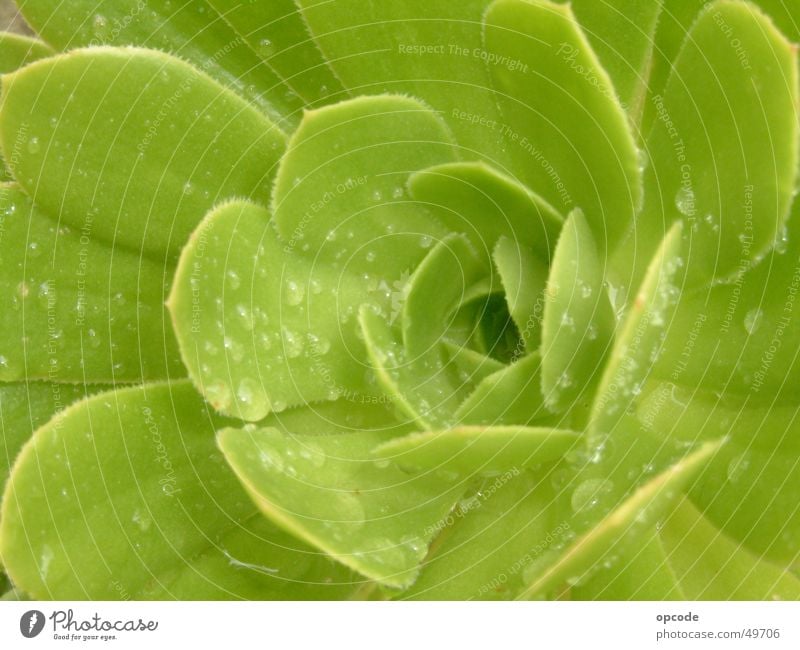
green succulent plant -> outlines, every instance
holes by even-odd
[[[519,599],[798,599],[800,350],[798,217],[792,215],[798,170],[798,11],[781,2],[650,0],[462,0],[260,0],[25,0],[19,8],[42,40],[2,36],[0,126],[5,180],[0,189],[0,285],[7,304],[0,314],[0,403],[4,448],[0,555],[10,597],[74,599]]]

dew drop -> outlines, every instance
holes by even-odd
[[[305,288],[303,284],[291,280],[286,283],[284,295],[286,304],[290,306],[297,306],[303,301],[305,294]]]
[[[41,144],[40,143],[39,138],[34,136],[29,139],[27,146],[28,152],[31,154],[35,154],[39,152],[41,148]]]
[[[745,315],[743,324],[745,329],[749,335],[753,335],[760,327],[763,317],[763,312],[759,309],[752,309]]]
[[[692,189],[682,187],[677,193],[675,199],[675,205],[683,216],[693,216],[695,212],[695,195]]]

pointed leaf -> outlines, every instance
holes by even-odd
[[[509,165],[503,139],[510,136],[502,131],[504,125],[496,106],[486,65],[499,64],[489,60],[482,44],[482,16],[490,0],[466,0],[456,3],[439,0],[383,0],[366,4],[361,0],[338,0],[334,3],[315,0],[296,0],[314,38],[344,86],[359,94],[398,93],[419,97],[446,119],[459,143],[472,157],[478,155],[501,168]]]
[[[382,435],[365,431],[354,435],[300,436],[288,437],[274,429],[225,429],[219,433],[219,443],[227,459],[260,509],[278,524],[346,565],[375,580],[392,587],[405,587],[413,581],[439,521],[445,517],[462,492],[463,487],[448,480],[428,475],[411,477],[372,455],[371,450],[381,441]]]
[[[787,571],[758,558],[715,528],[688,500],[684,499],[678,504],[664,524],[660,533],[666,555],[674,573],[678,578],[687,600],[800,600],[800,580]]]
[[[407,352],[411,359],[424,355],[439,343],[452,321],[454,312],[472,285],[489,272],[465,236],[452,235],[444,238],[435,246],[413,273],[407,286],[407,294],[401,317],[403,341]]]
[[[610,80],[576,21],[568,5],[558,5],[546,0],[495,0],[486,14],[485,42],[488,54],[498,60],[518,62],[516,66],[491,66],[490,72],[506,122],[516,129],[511,145],[518,155],[517,167],[520,178],[558,209],[564,211],[577,207],[585,212],[600,250],[613,250],[630,223],[641,201],[642,191],[637,149],[627,119]]]
[[[446,524],[425,563],[419,578],[402,598],[416,600],[506,600],[514,598],[523,587],[523,575],[545,551],[565,543],[570,535],[569,523],[558,516],[549,479],[532,473],[510,470],[494,478],[486,478],[475,495],[463,499],[457,509],[446,518]]]
[[[263,61],[280,75],[281,79],[309,106],[330,103],[333,98],[342,99],[345,92],[340,81],[336,78],[311,37],[296,5],[292,0],[271,0],[267,2],[243,2],[233,4],[224,0],[209,0],[209,2],[249,45]]]

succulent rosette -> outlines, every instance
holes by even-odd
[[[7,302],[0,316],[0,402],[5,453],[0,552],[10,596],[68,599],[352,599],[356,598],[791,599],[799,597],[798,424],[800,254],[792,210],[798,170],[798,13],[780,2],[585,0],[404,1],[24,0],[19,9],[43,40],[6,35],[0,44],[0,132],[6,180],[0,189],[0,283]]]

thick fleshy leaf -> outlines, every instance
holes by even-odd
[[[3,78],[3,95],[0,110],[0,139],[17,181],[43,210],[60,218],[60,223],[76,229],[89,228],[91,237],[120,245],[163,261],[166,253],[175,258],[196,224],[215,202],[236,195],[268,201],[275,164],[284,149],[284,134],[255,108],[184,62],[157,51],[102,47],[76,51],[37,62]]]
[[[502,425],[527,425],[550,416],[550,412],[545,408],[540,387],[540,367],[541,361],[538,353],[532,353],[490,375],[481,381],[475,389],[460,405],[455,415],[460,424],[497,426]]]
[[[0,292],[8,298],[0,319],[3,336],[0,346],[0,380],[11,381],[38,379],[60,382],[126,382],[182,376],[183,372],[174,335],[164,307],[165,289],[165,267],[126,248],[116,249],[109,244],[92,237],[91,217],[80,229],[59,222],[35,207],[30,198],[14,185],[0,186],[0,222],[4,235],[0,241]]]
[[[504,369],[504,364],[488,356],[464,346],[448,340],[443,340],[442,344],[452,362],[459,371],[459,376],[465,381],[470,381],[477,384],[490,375]]]
[[[489,55],[499,60],[518,62],[519,66],[491,66],[490,71],[506,121],[515,131],[511,147],[517,156],[516,166],[521,179],[562,212],[581,207],[590,223],[599,248],[612,251],[631,222],[642,197],[641,176],[637,151],[627,118],[610,80],[576,21],[569,6],[554,4],[545,0],[496,0],[486,13],[485,42]]]
[[[621,102],[634,121],[638,120],[645,101],[653,55],[655,31],[662,14],[663,0],[601,0],[571,0],[570,5],[605,69],[609,73]],[[686,0],[680,0],[684,4],[691,4]]]
[[[612,601],[645,600],[658,601],[687,599],[669,563],[661,540],[654,526],[650,531],[615,545],[613,552],[602,561],[601,565],[590,577],[571,586],[569,593],[570,599],[579,600],[597,600]]]
[[[760,559],[716,529],[688,500],[684,498],[666,520],[660,532],[666,556],[686,598],[690,600],[800,600],[800,580],[787,571]]]
[[[674,354],[664,355],[653,368],[653,375],[663,380],[681,384],[693,390],[699,387],[707,391],[723,391],[730,397],[746,400],[750,406],[771,407],[779,404],[788,405],[798,404],[796,387],[800,381],[800,358],[797,353],[800,343],[800,326],[795,297],[800,286],[800,273],[797,268],[800,257],[800,203],[798,203],[789,222],[785,240],[763,260],[730,285],[717,285],[709,289],[682,293],[664,341],[665,348],[674,350]],[[750,263],[745,257],[743,271]]]
[[[548,271],[546,267],[531,249],[505,237],[501,237],[497,242],[493,254],[493,259],[505,291],[505,297],[509,312],[520,334],[525,350],[531,352],[538,349],[541,341],[541,326],[545,309],[545,293]]]
[[[697,388],[690,388],[670,382],[649,382],[637,404],[637,416],[642,425],[655,431],[669,432],[671,436],[688,441],[706,440],[729,436],[732,442],[743,447],[788,454],[800,448],[800,404],[783,404],[776,401],[770,405],[753,404],[747,397],[722,395]]]
[[[45,424],[52,416],[77,400],[107,388],[102,386],[32,382],[4,383],[0,384],[0,432],[2,439],[0,446],[0,490],[4,487],[15,458],[36,429]]]
[[[409,190],[413,198],[424,203],[449,230],[466,234],[481,253],[490,256],[499,238],[504,236],[532,249],[543,263],[548,262],[564,218],[545,201],[518,182],[483,163],[464,162],[437,166],[417,172],[409,180]]]
[[[795,453],[783,453],[774,449],[760,449],[732,442],[723,448],[689,493],[690,497],[708,519],[724,533],[738,541],[755,553],[787,566],[800,561],[800,509],[797,505],[797,495],[800,488],[800,464]]]
[[[271,0],[267,2],[246,2],[232,3],[226,0],[209,0],[210,3],[264,61],[310,106],[329,102],[334,98],[341,99],[347,95],[340,81],[336,78],[311,37],[296,5],[293,0]]]
[[[41,41],[16,34],[4,32],[0,32],[0,75],[12,72],[29,63],[54,54],[53,50]],[[8,181],[12,179],[10,171],[4,166],[0,166],[0,181]]]
[[[669,231],[651,261],[645,277],[619,328],[594,400],[592,418],[592,431],[604,434],[612,431],[621,411],[628,408],[632,399],[636,397],[663,349],[663,332],[679,294],[677,279],[683,265],[682,250],[682,225],[678,221]]]
[[[254,598],[342,598],[353,591],[352,575],[267,522],[255,508],[215,447],[214,428],[231,422],[215,418],[187,381],[171,385],[158,384],[97,395],[66,410],[37,432],[20,456],[6,490],[0,527],[0,553],[14,584],[37,598],[77,599],[156,598],[201,599]]]
[[[514,598],[522,588],[524,574],[546,550],[563,545],[571,536],[569,523],[557,516],[550,479],[533,473],[510,470],[498,476],[485,479],[476,492],[462,500],[457,508],[445,520],[439,540],[433,547],[418,579],[401,598],[419,600],[506,600]]]
[[[465,487],[449,479],[426,474],[412,477],[373,455],[372,450],[382,439],[382,435],[366,431],[356,434],[289,437],[275,429],[225,429],[219,433],[219,443],[227,459],[260,509],[275,522],[332,557],[372,579],[393,587],[406,587],[413,581],[439,523],[448,514]]]
[[[409,174],[435,164],[453,161],[456,155],[451,136],[438,115],[415,99],[389,95],[374,97],[361,97],[306,113],[300,126],[291,138],[276,180],[272,208],[278,231],[291,250],[299,249],[333,265],[371,276],[375,283],[390,286],[418,264],[434,239],[447,233],[424,207],[409,201],[404,190]]]
[[[334,398],[340,395],[376,395],[376,389],[365,382],[366,355],[362,341],[357,337],[355,308],[370,299],[369,284],[351,273],[339,271],[291,249],[278,240],[267,209],[247,202],[230,202],[210,212],[194,234],[182,253],[169,305],[184,362],[196,386],[217,411],[255,422],[270,412],[301,404]]]
[[[14,33],[0,32],[0,73],[4,74],[15,71],[27,64],[55,53],[47,44],[39,40]]]
[[[690,31],[662,94],[653,98],[658,113],[645,147],[650,161],[646,177],[647,202],[633,234],[637,241],[626,246],[622,255],[630,259],[635,251],[641,267],[655,244],[656,235],[675,220],[684,221],[690,282],[703,283],[713,279],[729,280],[742,273],[742,264],[761,257],[780,238],[794,194],[798,160],[798,126],[796,110],[800,98],[796,52],[770,21],[751,4],[723,1],[709,5]],[[721,26],[734,35],[739,47],[727,40]]]
[[[392,327],[383,317],[365,304],[359,311],[359,322],[361,326],[368,355],[379,384],[397,408],[424,429],[449,426],[454,412],[471,386],[459,377],[455,367],[439,347],[430,349],[421,357],[409,358],[397,327]]]
[[[493,474],[513,469],[522,469],[557,460],[572,448],[580,438],[578,433],[565,430],[516,426],[461,426],[445,430],[416,433],[384,443],[374,450],[377,456],[388,459],[400,466],[418,469],[452,471],[460,475]]]
[[[296,0],[316,42],[345,86],[355,94],[402,93],[420,98],[442,115],[452,129],[467,158],[479,156],[501,169],[508,169],[507,141],[512,137],[511,129],[502,120],[496,106],[487,67],[521,65],[514,61],[489,59],[482,42],[482,17],[490,0],[466,0],[456,3],[445,0],[343,0],[322,3],[317,0]]]
[[[489,269],[484,265],[467,238],[462,236],[452,235],[444,238],[435,246],[413,273],[407,286],[407,296],[403,305],[401,318],[403,343],[411,360],[426,354],[439,343],[452,322],[456,309],[472,285],[489,273]]]
[[[602,558],[614,552],[615,547],[637,537],[667,516],[680,498],[682,490],[690,485],[700,471],[720,446],[718,442],[710,442],[649,481],[575,540],[563,553],[552,555],[550,563],[543,563],[539,575],[533,575],[523,595],[528,598],[546,594],[564,583],[576,584],[590,577],[602,563]],[[592,509],[597,503],[597,493],[604,489],[603,482],[591,482],[579,486],[580,498],[573,494],[572,504],[576,511]]]
[[[165,2],[146,3],[141,0],[71,0],[68,4],[49,0],[25,0],[19,6],[26,19],[44,39],[57,48],[65,50],[87,46],[141,46],[178,55],[257,106],[276,123],[289,131],[299,119],[302,102],[277,76],[273,70],[264,64],[248,45],[222,18],[206,0],[181,0],[177,3]]]
[[[588,224],[580,211],[576,210],[569,217],[560,236],[547,282],[546,300],[542,325],[542,390],[547,404],[553,410],[560,410],[593,388],[594,378],[603,368],[603,362],[610,348],[615,328],[614,314],[605,290],[603,263]]]

